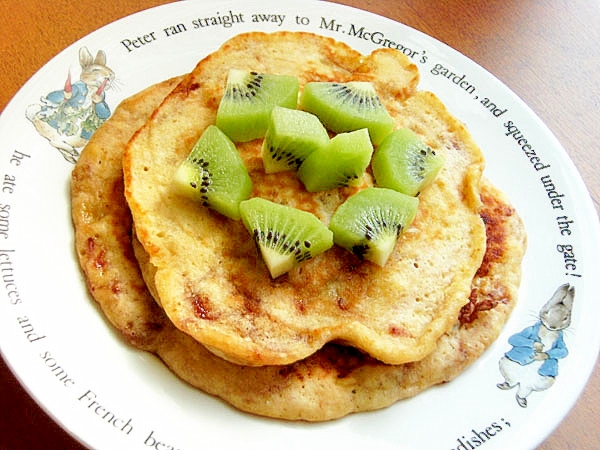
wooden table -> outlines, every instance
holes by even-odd
[[[445,2],[410,0],[391,2],[364,0],[341,0],[337,2],[371,11],[404,23],[448,44],[480,64],[504,82],[534,110],[556,135],[578,167],[590,191],[596,206],[600,206],[600,172],[596,170],[598,143],[600,139],[600,78],[599,74],[600,60],[600,7],[597,1],[560,2],[556,0],[521,2],[478,0],[449,0]],[[0,0],[0,9],[4,12],[0,18],[0,51],[3,73],[0,79],[0,111],[4,108],[21,86],[45,63],[67,46],[92,31],[121,17],[167,2],[159,0],[121,0],[117,2],[71,2],[67,0]],[[29,397],[2,362],[0,369],[0,449],[77,449],[82,447],[55,424]],[[571,449],[596,450],[600,444],[600,363],[595,371],[582,396],[564,421],[539,448],[545,450]]]

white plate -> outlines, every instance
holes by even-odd
[[[207,448],[237,444],[247,448],[271,447],[304,448],[330,441],[338,448],[430,448],[471,450],[485,443],[486,449],[533,448],[550,433],[576,401],[595,363],[600,346],[598,261],[600,253],[598,217],[579,174],[556,139],[527,106],[498,80],[464,56],[428,36],[393,21],[361,11],[329,3],[297,4],[280,1],[272,2],[201,3],[189,2],[172,3],[131,16],[98,30],[63,51],[38,72],[17,94],[0,118],[0,165],[3,185],[0,194],[0,340],[3,357],[36,401],[81,442],[93,448]],[[69,70],[74,84],[79,77],[79,50],[85,46],[95,55],[99,49],[107,54],[107,65],[116,73],[118,84],[106,92],[106,103],[112,111],[121,100],[155,82],[190,71],[197,61],[235,34],[251,30],[275,31],[283,29],[309,31],[335,37],[366,53],[391,42],[410,55],[422,73],[421,88],[433,90],[469,128],[487,156],[486,175],[509,195],[525,221],[529,237],[519,304],[500,337],[479,360],[454,381],[380,411],[354,415],[328,423],[312,424],[283,422],[245,415],[179,381],[154,357],[123,345],[90,298],[74,255],[68,184],[73,165],[37,131],[26,117],[27,108],[52,91],[62,89]],[[563,333],[568,355],[558,360],[559,372],[552,387],[529,395],[527,408],[518,405],[515,398],[516,389],[504,391],[495,386],[503,381],[498,362],[511,347],[508,337],[537,322],[539,310],[561,284],[569,283],[576,288],[572,323]]]

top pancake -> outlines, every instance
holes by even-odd
[[[129,143],[123,158],[125,192],[139,239],[155,269],[156,296],[174,325],[225,359],[245,365],[289,364],[313,353],[329,341],[342,341],[361,349],[385,363],[398,364],[418,360],[431,352],[440,336],[452,326],[462,306],[468,302],[471,282],[485,251],[485,228],[479,215],[480,203],[479,191],[484,162],[480,151],[464,128],[432,93],[417,91],[418,69],[400,52],[381,48],[367,57],[334,40],[307,33],[284,32],[271,34],[251,33],[236,36],[203,60],[164,101]],[[297,76],[302,87],[307,81],[371,81],[399,127],[409,127],[422,136],[428,145],[444,156],[445,164],[433,185],[421,192],[419,212],[411,228],[404,232],[384,269],[358,259],[338,246],[272,281],[243,223],[228,219],[177,195],[171,182],[175,170],[206,127],[213,123],[230,67]],[[260,139],[237,146],[254,182],[254,195],[314,212],[326,225],[336,207],[357,190],[373,184],[367,173],[360,188],[334,190],[313,194],[306,192],[293,173],[266,175],[262,167]]]

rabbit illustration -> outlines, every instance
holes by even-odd
[[[80,80],[72,83],[70,71],[63,89],[51,92],[40,99],[41,104],[34,104],[27,107],[26,116],[33,124],[40,135],[46,138],[52,146],[58,149],[66,160],[75,163],[79,155],[79,149],[85,145],[94,132],[111,114],[110,108],[105,101],[105,91],[110,88],[116,75],[106,64],[106,54],[100,50],[94,59],[86,47],[82,47],[79,52],[79,61],[81,68]]]
[[[527,396],[534,391],[543,391],[552,386],[558,373],[558,360],[567,356],[568,352],[563,339],[563,330],[570,326],[575,289],[567,283],[558,288],[551,298],[540,310],[539,321],[533,325],[510,337],[508,342],[513,346],[499,361],[499,367],[505,381],[496,385],[501,389],[506,390],[518,386],[516,397],[517,403],[522,407],[527,407]]]

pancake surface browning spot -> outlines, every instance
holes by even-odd
[[[420,362],[387,366],[355,348],[330,343],[307,359],[283,366],[247,367],[233,364],[217,357],[192,338],[174,327],[154,301],[132,256],[131,220],[123,192],[118,187],[122,181],[121,156],[130,137],[174,85],[175,81],[157,85],[123,102],[108,121],[96,132],[82,153],[72,179],[72,211],[78,256],[90,291],[108,319],[125,337],[132,346],[157,354],[173,372],[193,386],[221,398],[242,411],[281,419],[316,421],[332,420],[354,412],[383,408],[401,399],[412,396],[430,386],[451,380],[478,357],[496,338],[515,304],[521,273],[520,265],[525,247],[525,232],[520,219],[503,195],[486,181],[481,192],[488,236],[503,236],[493,251],[487,251],[479,272],[472,282],[473,299],[478,304],[502,291],[504,299],[493,308],[482,311],[469,323],[455,325],[437,341],[435,350]],[[144,250],[138,246],[136,252],[145,276],[151,280],[155,270],[144,256]],[[345,276],[356,273],[357,268],[348,267]],[[97,264],[99,251],[102,251],[102,264]]]
[[[164,310],[175,325],[221,357],[245,365],[287,364],[307,357],[328,342],[339,340],[352,344],[384,362],[396,364],[420,359],[432,351],[438,338],[449,329],[469,294],[471,281],[485,250],[485,229],[479,214],[479,186],[484,164],[482,154],[463,127],[433,94],[416,91],[418,69],[400,52],[382,48],[365,57],[341,42],[307,33],[280,32],[271,34],[251,33],[236,36],[199,63],[129,142],[123,160],[126,198],[131,209],[138,239],[156,270],[154,287]],[[205,127],[213,122],[230,67],[280,74],[298,76],[302,87],[308,80],[371,81],[398,125],[413,128],[429,145],[444,156],[446,163],[436,181],[420,195],[421,207],[413,226],[402,235],[394,252],[383,269],[367,262],[361,263],[348,252],[335,247],[272,281],[241,221],[232,221],[177,195],[172,184],[172,174]],[[356,190],[372,185],[372,178],[366,173],[359,187],[310,194],[293,173],[265,174],[261,162],[261,139],[238,145],[254,184],[254,195],[310,211],[327,224],[335,208]],[[204,314],[198,315],[195,300],[201,294]],[[190,91],[193,84],[200,84],[200,88]],[[247,309],[250,294],[253,308]],[[346,309],[339,309],[340,298]],[[303,46],[300,54],[293,50]]]

